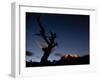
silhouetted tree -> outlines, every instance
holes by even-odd
[[[41,63],[47,63],[47,60],[52,50],[56,45],[57,47],[57,43],[55,39],[56,39],[56,33],[52,32],[52,31],[48,33],[50,34],[47,34],[45,29],[42,25],[40,21],[40,16],[36,17],[38,24],[40,28],[40,29],[39,33],[35,34],[36,35],[40,37],[44,40],[47,45],[48,46],[44,48],[43,46],[42,50],[44,53],[41,59]]]

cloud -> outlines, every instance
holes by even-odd
[[[64,55],[61,53],[55,53],[55,57],[56,56],[62,57]]]
[[[44,48],[48,47],[47,43],[46,43],[42,41],[36,41],[36,45],[37,44],[39,48]]]
[[[26,51],[26,56],[30,56],[34,55],[32,52],[28,51]]]

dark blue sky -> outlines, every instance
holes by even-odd
[[[52,61],[53,60],[57,60],[60,58],[56,56],[55,57],[55,53],[68,54],[70,53],[75,54],[84,55],[89,54],[89,15],[77,15],[71,14],[73,15],[69,14],[53,14],[41,13],[43,14],[39,13],[28,13],[27,11],[26,16],[26,49],[27,51],[31,51],[33,54],[34,55],[30,57],[26,57],[27,60],[31,60],[32,59],[34,61],[40,61],[41,57],[42,57],[43,53],[41,49],[42,48],[39,48],[38,44],[44,41],[39,37],[34,35],[34,34],[39,32],[39,26],[36,20],[36,16],[41,16],[41,20],[40,18],[42,24],[47,31],[52,31],[56,33],[57,35],[57,39],[56,39],[58,43],[58,45],[55,49],[51,54],[48,59]]]

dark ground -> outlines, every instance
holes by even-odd
[[[51,61],[53,62],[48,61],[44,63],[40,62],[35,62],[29,61],[31,62],[26,61],[26,67],[35,67],[48,66],[55,66],[68,65],[77,65],[86,64],[90,64],[90,60],[89,55],[86,55],[81,57],[75,58],[66,58],[62,57],[60,60],[56,61],[57,60]]]

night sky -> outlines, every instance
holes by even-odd
[[[39,33],[39,26],[36,19],[36,16],[41,16],[40,20],[43,26],[48,32],[51,31],[55,32],[57,34],[57,38],[56,40],[58,43],[58,45],[51,54],[48,59],[48,60],[52,61],[53,60],[59,60],[60,58],[59,56],[55,56],[56,53],[59,53],[63,55],[64,54],[78,54],[82,56],[88,54],[89,54],[89,15],[83,15],[67,14],[55,14],[39,13],[28,13],[27,11],[26,16],[26,51],[29,51],[33,53],[33,55],[31,56],[27,56],[26,59],[28,61],[30,60],[39,62],[43,54],[43,52],[41,48],[39,47],[39,43],[43,43],[43,41],[41,37],[35,35],[33,34]]]

